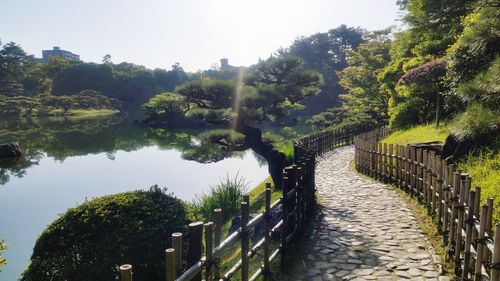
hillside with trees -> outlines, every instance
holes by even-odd
[[[53,115],[64,115],[73,110],[100,110],[105,109],[115,111],[121,109],[133,109],[159,92],[172,90],[177,86],[189,80],[188,75],[179,64],[174,64],[170,70],[158,69],[151,70],[141,66],[125,62],[117,64],[113,64],[109,55],[105,56],[101,64],[76,61],[68,61],[58,57],[51,57],[46,64],[32,55],[28,55],[18,44],[11,42],[2,45],[0,41],[0,114],[11,116]]]

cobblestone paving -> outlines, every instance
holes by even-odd
[[[450,280],[446,277],[439,275],[439,259],[416,223],[414,215],[401,198],[388,186],[357,174],[349,167],[354,155],[354,150],[351,146],[335,150],[322,157],[318,162],[316,173],[316,182],[320,199],[320,210],[313,224],[312,234],[304,238],[305,242],[294,259],[293,264],[284,280],[309,280],[316,281],[341,280]]]

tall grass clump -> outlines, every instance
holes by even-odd
[[[213,209],[220,208],[222,209],[222,214],[223,222],[226,222],[238,214],[242,195],[246,193],[248,185],[243,178],[236,174],[237,175],[233,178],[226,174],[226,178],[220,180],[219,184],[210,187],[210,192],[196,196],[192,203],[193,210],[198,219],[203,219],[204,221],[208,221],[212,220]]]

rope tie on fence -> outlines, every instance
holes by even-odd
[[[486,241],[488,240],[488,237],[486,236],[481,238],[477,238],[473,241],[475,241],[475,243],[486,245]]]
[[[477,220],[473,218],[471,219],[467,219],[465,220],[465,224],[472,226],[474,226],[476,221]]]
[[[500,262],[494,262],[496,263],[491,262],[489,265],[489,268],[492,269],[499,270],[500,272]]]
[[[206,261],[206,262],[208,266],[212,266],[217,268],[220,269],[220,258],[218,257],[213,257],[212,260],[208,261]]]
[[[246,230],[248,231],[242,231],[240,232],[240,236],[241,238],[245,238],[249,237],[250,231]]]

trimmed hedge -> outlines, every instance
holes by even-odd
[[[89,201],[77,207],[70,209],[46,228],[37,241],[31,259],[31,263],[25,271],[21,280],[31,281],[60,280],[115,280],[118,273],[117,266],[128,263],[134,266],[134,280],[165,280],[164,259],[164,250],[171,246],[171,233],[179,231],[184,233],[188,224],[186,207],[183,202],[154,185],[149,191],[135,191],[106,196]]]

